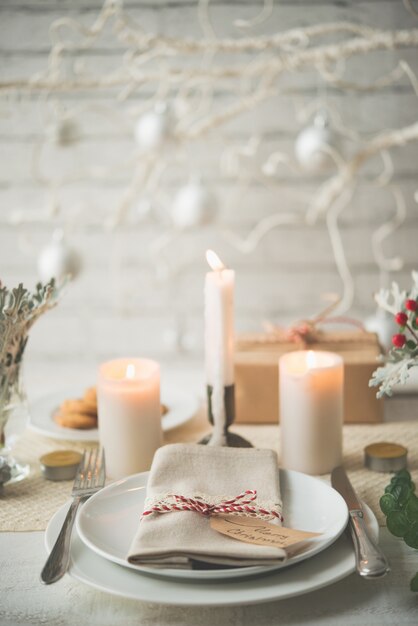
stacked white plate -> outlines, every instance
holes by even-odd
[[[343,534],[348,518],[347,506],[340,495],[322,480],[287,470],[279,470],[285,523],[288,527],[320,533],[320,537],[309,543],[305,551],[278,565],[212,570],[191,570],[155,569],[128,564],[126,557],[132,539],[138,526],[144,503],[148,473],[141,473],[109,485],[89,499],[80,510],[72,539],[70,573],[72,577],[98,589],[114,594],[143,601],[182,606],[224,606],[243,605],[287,598],[326,586],[348,575],[356,569],[352,542]],[[50,521],[45,535],[48,552],[52,549],[70,503],[68,502]],[[375,517],[369,508],[365,506],[366,517],[372,534],[377,540],[378,525]]]

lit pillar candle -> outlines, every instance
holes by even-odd
[[[218,435],[222,433],[225,423],[225,406],[224,402],[227,388],[233,389],[234,379],[234,290],[235,274],[233,270],[227,269],[217,255],[209,249],[205,255],[212,270],[206,274],[205,285],[205,349],[206,379],[212,400],[212,409],[214,424],[214,435]],[[213,441],[218,441],[214,436]]]
[[[310,474],[326,474],[342,463],[343,386],[343,362],[341,357],[335,353],[316,351],[295,351],[281,357],[279,363],[279,394],[281,437],[281,461],[282,467]]]
[[[212,271],[207,272],[205,282],[205,347],[207,383],[213,387],[218,381],[224,386],[232,385],[234,381],[234,293],[235,271],[227,269],[217,255],[212,251],[208,249],[206,256]]]
[[[119,478],[149,469],[156,449],[162,445],[161,407],[160,400],[160,372],[158,363],[147,359],[117,359],[102,364],[99,369],[98,392],[98,422],[100,442],[105,451],[107,475],[113,478]]]

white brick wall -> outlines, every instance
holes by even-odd
[[[285,84],[300,89],[298,95],[282,95],[231,122],[225,128],[187,147],[187,158],[173,167],[165,181],[168,196],[185,180],[184,170],[197,165],[220,199],[217,223],[177,238],[167,250],[179,269],[170,284],[158,281],[147,248],[163,227],[154,220],[123,228],[115,235],[102,232],[105,215],[119,200],[130,177],[129,169],[116,171],[103,183],[80,180],[58,191],[64,217],[77,204],[84,203],[83,219],[72,235],[84,257],[85,271],[57,309],[35,327],[30,347],[33,355],[56,358],[64,352],[75,359],[87,353],[97,358],[116,353],[133,352],[167,356],[166,331],[179,324],[189,332],[195,353],[200,350],[202,331],[204,249],[214,247],[237,272],[237,328],[254,330],[265,318],[278,321],[311,314],[321,308],[320,292],[341,290],[325,225],[280,227],[268,235],[255,252],[245,257],[231,247],[221,233],[227,228],[244,237],[260,218],[279,210],[304,212],[307,200],[323,179],[317,176],[298,176],[284,169],[268,189],[254,183],[239,199],[231,200],[231,181],[220,178],[219,157],[226,138],[242,144],[251,132],[264,135],[263,155],[275,150],[291,151],[299,128],[294,112],[317,97],[316,74],[308,72],[285,78]],[[18,230],[8,222],[12,208],[30,212],[43,206],[48,194],[33,178],[31,167],[34,147],[41,141],[43,133],[42,101],[25,97],[10,104],[0,101],[0,279],[9,284],[22,280],[31,285],[36,279],[36,256],[52,234],[52,224],[31,224]],[[97,0],[2,0],[0,7],[0,79],[24,78],[45,67],[49,46],[48,26],[55,17],[66,14],[91,24],[101,3]],[[375,160],[363,169],[354,198],[341,217],[342,233],[356,288],[353,312],[363,317],[374,310],[372,295],[379,285],[379,276],[370,247],[371,232],[394,212],[393,197],[384,189],[377,189],[371,183],[381,164]],[[277,2],[273,16],[257,32],[273,33],[283,29],[325,21],[348,20],[384,28],[414,28],[418,23],[397,0],[369,0],[348,2],[289,0]],[[81,139],[73,149],[46,150],[41,162],[48,175],[66,175],[97,160],[101,165],[117,164],[133,151],[132,120],[124,126],[92,113],[79,116]],[[367,134],[416,122],[418,101],[406,79],[377,93],[342,93],[329,87],[326,95],[348,125]],[[408,213],[406,225],[384,244],[387,254],[403,254],[405,267],[398,277],[406,286],[410,270],[417,266],[418,214],[413,195],[418,186],[418,143],[394,151],[395,179],[404,192]],[[144,2],[140,0],[128,0],[127,11],[146,28],[172,35],[201,36],[193,0]],[[383,52],[353,59],[347,66],[347,77],[366,83],[392,68],[400,58],[406,59],[418,74],[418,53],[415,49],[398,52]],[[247,0],[236,2],[220,0],[212,3],[211,16],[218,35],[237,35],[233,19],[255,15],[262,4]],[[122,53],[107,31],[95,50],[88,54],[88,65],[103,71],[116,67]],[[90,102],[113,102],[112,92],[96,97],[92,94],[72,94],[66,97],[72,105]],[[24,253],[19,241],[29,237],[30,249]],[[215,107],[225,103],[225,93],[217,93]],[[109,256],[120,269],[116,276],[109,265]],[[148,87],[133,102],[150,94]],[[113,105],[123,111],[125,104]]]

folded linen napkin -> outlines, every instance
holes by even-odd
[[[204,446],[195,444],[171,444],[162,447],[156,452],[150,472],[147,488],[147,498],[144,510],[151,510],[153,505],[161,508],[161,502],[181,502],[170,496],[175,495],[190,498],[196,497],[212,504],[235,498],[247,490],[255,490],[258,498],[250,504],[274,511],[281,515],[281,505],[277,455],[273,450],[246,449]],[[286,558],[286,552],[278,547],[248,544],[223,535],[210,527],[209,517],[194,511],[174,510],[164,513],[153,513],[142,517],[128,554],[128,562],[156,567],[191,568],[198,562],[223,566],[242,566],[271,564]],[[275,523],[282,524],[277,518]]]

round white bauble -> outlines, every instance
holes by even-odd
[[[47,127],[47,134],[50,142],[58,146],[65,147],[72,145],[78,141],[79,137],[79,130],[75,121],[71,119],[57,119]]]
[[[52,278],[60,280],[67,276],[73,280],[79,274],[82,265],[79,253],[68,245],[65,241],[61,232],[57,231],[53,236],[52,241],[43,248],[38,259],[38,272],[40,277],[43,282],[47,282]]]
[[[179,189],[175,196],[171,210],[171,219],[175,228],[182,230],[200,226],[213,220],[216,212],[216,201],[209,189],[198,180],[192,180],[188,183]]]
[[[170,112],[166,107],[160,107],[141,116],[136,123],[134,131],[136,141],[142,150],[147,151],[158,148],[171,137],[172,127]]]
[[[306,127],[300,132],[296,139],[295,146],[295,155],[300,165],[305,169],[314,172],[319,172],[330,167],[333,162],[332,158],[327,150],[328,146],[338,150],[338,138],[328,123],[326,118],[319,114],[314,120],[313,124]]]

